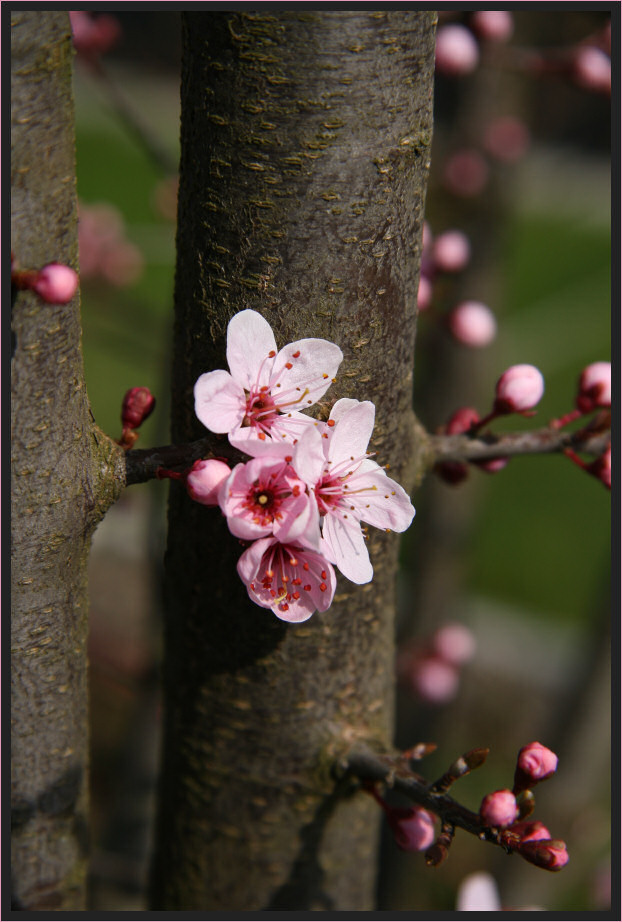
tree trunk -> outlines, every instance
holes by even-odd
[[[345,357],[327,404],[345,396],[374,401],[377,415],[372,447],[408,489],[414,478],[411,396],[421,229],[431,140],[434,15],[432,11],[273,11],[185,13],[174,379],[173,442],[200,437],[203,429],[194,417],[192,387],[201,372],[225,366],[225,333],[229,317],[245,307],[260,311],[272,323],[279,346],[298,338],[318,336],[337,342]],[[371,530],[370,554],[376,572],[372,583],[356,587],[341,577],[332,607],[303,625],[287,625],[250,602],[234,568],[242,550],[217,511],[193,503],[173,485],[166,566],[165,728],[157,842],[152,885],[152,907],[159,910],[260,911],[276,910],[365,911],[374,907],[377,806],[366,796],[342,798],[330,773],[335,758],[353,739],[366,738],[390,745],[393,719],[393,603],[398,537]]]
[[[84,909],[87,836],[87,711],[86,656],[87,617],[86,568],[90,535],[124,481],[122,454],[92,423],[86,394],[80,345],[79,297],[64,305],[48,305],[27,290],[17,294],[12,312],[12,482],[11,486],[12,562],[11,710],[12,742],[12,908],[27,911]],[[50,262],[77,264],[77,231],[70,26],[67,12],[28,12],[11,10],[11,61],[12,250],[21,268],[39,268]]]

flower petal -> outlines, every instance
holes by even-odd
[[[351,524],[347,524],[338,513],[326,515],[323,525],[323,535],[321,550],[328,558],[334,562],[343,575],[356,584],[368,583],[373,578],[373,569],[364,537],[359,524],[355,519],[351,519]]]
[[[312,489],[320,480],[326,466],[326,458],[324,452],[324,444],[326,440],[322,438],[321,432],[314,426],[310,426],[304,433],[294,447],[293,464],[297,474]]]
[[[285,404],[299,410],[305,409],[315,403],[329,388],[343,358],[343,353],[337,345],[322,339],[307,338],[289,344],[280,350],[275,360],[270,381],[271,394],[279,406]]]
[[[369,401],[358,402],[355,406],[347,408],[339,418],[331,434],[328,449],[328,457],[333,465],[348,459],[358,460],[365,455],[374,428],[375,410],[374,404]]]
[[[356,406],[361,402],[351,398],[342,398],[336,401],[331,410],[329,418],[337,422],[344,413]]]
[[[398,532],[403,532],[409,527],[415,514],[415,510],[408,495],[400,485],[386,475],[385,471],[374,462],[366,458],[348,483],[347,500],[355,507],[354,512],[357,518],[377,528],[388,529]]]
[[[256,384],[263,385],[268,383],[274,359],[269,357],[270,351],[276,355],[276,342],[269,322],[254,310],[243,310],[235,315],[229,322],[227,333],[227,360],[232,377],[245,389],[249,391]]]
[[[216,370],[204,374],[199,377],[194,386],[195,412],[199,420],[210,430],[217,433],[225,433],[240,425],[244,417],[246,404],[243,388],[232,377],[229,373],[223,370]]]

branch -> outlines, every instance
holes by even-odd
[[[596,431],[588,427],[572,432],[566,432],[546,427],[542,429],[498,435],[486,433],[475,436],[461,435],[429,435],[429,457],[431,465],[444,461],[453,461],[460,462],[486,460],[501,457],[549,453],[560,453],[569,448],[597,457],[605,451],[611,440],[610,429]]]
[[[126,451],[126,486],[142,483],[158,477],[158,468],[164,468],[169,470],[178,468],[182,470],[189,469],[195,461],[205,458],[217,458],[236,463],[249,459],[239,451],[231,446],[225,437],[209,433],[208,436],[190,443],[179,445],[171,445],[139,450]]]

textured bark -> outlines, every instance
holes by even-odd
[[[84,909],[87,806],[86,567],[90,535],[114,496],[114,481],[123,484],[122,454],[93,425],[86,396],[80,342],[79,298],[64,306],[47,305],[27,290],[17,294],[12,313],[12,618],[11,655],[12,765],[12,908],[31,911]],[[51,261],[77,265],[77,238],[70,30],[67,12],[13,12],[11,25],[12,161],[12,249],[21,268],[38,268]]]
[[[434,14],[429,11],[292,11],[184,13],[184,57],[182,81],[182,146],[176,296],[173,441],[182,442],[202,435],[193,413],[192,387],[200,372],[225,366],[225,329],[232,314],[250,306],[272,323],[279,346],[299,337],[320,336],[337,342],[346,356],[325,405],[345,395],[375,401],[377,412],[373,446],[407,487],[414,481],[411,394],[421,228],[431,137]],[[393,603],[398,537],[372,531],[369,549],[375,569],[374,582],[358,588],[341,578],[332,608],[299,626],[288,626],[250,602],[234,568],[242,550],[215,511],[192,503],[173,485],[166,570],[165,738],[152,901],[153,909],[226,911],[281,910],[359,911],[373,909],[377,810],[369,798],[340,798],[329,770],[336,752],[359,737],[390,743],[393,716]]]

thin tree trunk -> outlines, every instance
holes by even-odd
[[[325,406],[344,396],[373,400],[377,411],[373,446],[398,480],[413,485],[417,448],[406,434],[412,430],[411,390],[421,229],[431,139],[434,14],[430,11],[273,11],[185,13],[182,88],[182,143],[176,296],[173,441],[197,439],[202,431],[193,414],[192,385],[201,372],[225,366],[225,332],[229,318],[244,307],[258,310],[272,323],[279,344],[314,335],[337,342],[345,358]],[[164,754],[152,896],[153,909],[229,911],[277,910],[362,911],[374,908],[377,807],[367,797],[340,798],[330,772],[335,756],[357,737],[390,744],[393,718],[393,603],[398,537],[372,531],[369,547],[375,570],[373,582],[359,588],[341,578],[332,608],[302,625],[287,625],[251,603],[234,569],[241,550],[216,510],[200,507],[173,487],[166,563],[165,712]]]
[[[80,342],[79,297],[62,306],[48,305],[27,290],[17,294],[12,312],[12,478],[11,491],[12,549],[11,724],[12,728],[11,817],[12,908],[27,911],[84,909],[87,836],[87,716],[86,649],[87,621],[86,569],[90,535],[124,481],[123,456],[93,424],[86,397]],[[11,11],[11,64],[12,250],[22,268],[39,268],[50,261],[77,265],[77,234],[70,26],[67,12]]]

